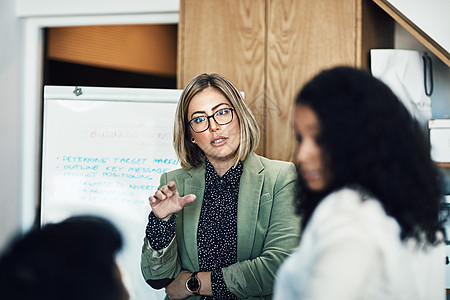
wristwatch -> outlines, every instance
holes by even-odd
[[[191,293],[195,295],[199,295],[199,292],[201,287],[201,283],[197,275],[198,272],[195,272],[191,274],[191,276],[187,279],[186,284],[186,289]]]

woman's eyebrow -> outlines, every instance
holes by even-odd
[[[221,103],[217,105],[212,108],[212,112],[213,111],[222,105],[227,105],[228,107],[228,103]]]
[[[220,103],[210,109],[213,111],[222,105],[226,105],[229,106],[229,104],[227,103]],[[206,112],[204,111],[196,111],[192,113],[191,116],[191,117],[195,115],[196,114],[200,113],[202,114],[206,114]]]

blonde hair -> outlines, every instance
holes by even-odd
[[[234,158],[236,166],[239,161],[244,161],[251,152],[258,146],[260,138],[260,130],[256,119],[248,107],[247,107],[241,94],[235,86],[228,80],[224,77],[218,74],[208,74],[204,73],[193,78],[187,85],[181,95],[177,106],[174,125],[173,145],[182,167],[186,168],[193,167],[197,167],[203,164],[205,156],[202,150],[195,144],[191,142],[191,132],[188,123],[188,111],[189,105],[194,96],[206,88],[211,87],[221,92],[230,102],[238,119],[240,127],[240,142]]]

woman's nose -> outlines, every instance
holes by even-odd
[[[304,141],[298,145],[297,148],[295,157],[298,163],[303,163],[308,160],[311,159],[313,152],[313,147],[311,147],[312,145],[306,141]]]
[[[214,132],[218,130],[220,130],[220,125],[212,118],[210,118],[209,121],[210,122],[209,127],[212,132]]]

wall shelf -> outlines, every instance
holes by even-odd
[[[450,162],[434,162],[435,165],[439,167],[450,168]]]

